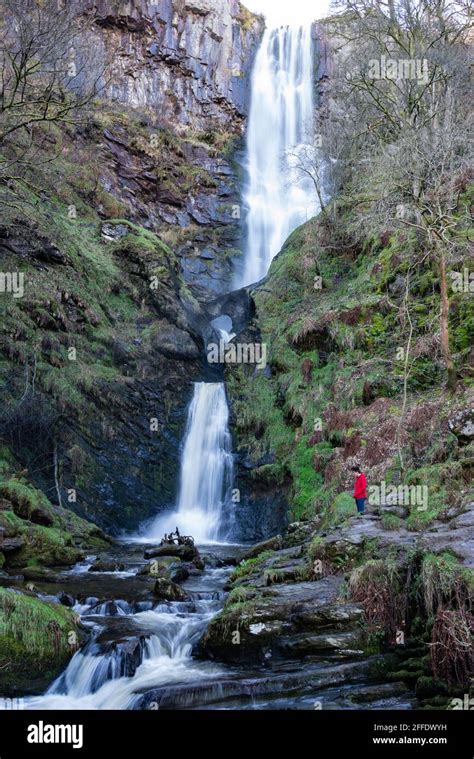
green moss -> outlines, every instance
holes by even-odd
[[[332,526],[337,526],[344,523],[348,519],[356,515],[357,511],[353,497],[346,493],[340,493],[334,499],[324,517],[324,528]]]
[[[256,463],[270,453],[276,460],[263,473],[267,482],[273,474],[288,494],[290,519],[300,519],[327,512],[326,526],[340,522],[333,501],[344,482],[339,470],[327,477],[327,467],[334,461],[341,462],[340,449],[355,457],[359,446],[361,460],[369,459],[377,431],[368,411],[375,399],[392,398],[390,413],[399,418],[402,409],[403,365],[396,358],[396,348],[406,345],[406,325],[397,306],[401,297],[398,277],[406,277],[412,256],[417,252],[418,238],[408,231],[393,233],[385,245],[378,234],[360,242],[351,250],[325,243],[331,237],[321,218],[309,221],[290,236],[279,255],[273,261],[264,285],[253,292],[257,312],[256,323],[270,358],[271,376],[256,377],[239,368],[227,370],[229,395],[235,411],[237,445]],[[446,372],[442,361],[429,347],[429,338],[439,318],[439,276],[428,260],[410,273],[410,309],[414,330],[408,385],[410,411],[425,400],[432,400],[433,389],[443,385]],[[431,483],[427,510],[412,509],[406,524],[411,530],[426,530],[451,502],[454,493],[464,489],[459,468],[451,461],[445,469],[437,463],[430,472],[425,466],[429,461],[408,448],[403,452],[416,481]],[[466,351],[473,299],[452,296],[450,318],[451,335],[458,341],[460,351]],[[322,443],[314,441],[314,421],[323,418],[330,404],[355,416],[350,428],[321,426]],[[356,221],[351,206],[356,200],[340,197],[331,208],[341,230]],[[386,467],[396,466],[396,453],[387,453]],[[386,527],[395,530],[400,524],[387,518]],[[315,276],[322,276],[322,289],[315,288]],[[303,375],[303,362],[310,368],[306,379]],[[352,513],[351,503],[347,503],[346,517]],[[388,289],[397,281],[397,288],[393,293]],[[467,352],[457,358],[467,361]]]
[[[38,509],[45,509],[52,518],[52,508],[50,503],[44,494],[29,484],[23,481],[12,478],[6,481],[0,481],[0,495],[11,502],[14,506],[17,514],[25,519],[29,519],[32,514]]]
[[[11,510],[0,511],[0,525],[9,537],[22,536],[24,543],[23,547],[8,556],[7,561],[9,568],[39,565],[46,566],[69,566],[84,557],[83,548],[102,548],[106,546],[101,531],[92,523],[88,522],[66,509],[53,505],[41,491],[26,481],[12,477],[7,480],[0,480],[0,497],[11,503]],[[47,521],[52,521],[50,526],[36,523]]]
[[[242,3],[240,1],[238,5],[239,11],[237,18],[240,25],[245,32],[249,32],[254,28],[257,16],[246,8],[246,6]]]
[[[226,600],[225,607],[227,611],[236,604],[240,606],[255,598],[256,594],[255,590],[248,586],[243,587],[241,586],[237,586],[230,592]]]
[[[474,574],[473,570],[462,565],[457,558],[448,552],[444,552],[440,554],[426,553],[423,558],[419,577],[420,591],[423,597],[426,611],[431,618],[438,607],[459,608],[463,609],[466,604],[471,604],[474,596]]]
[[[78,617],[68,609],[57,604],[47,603],[26,595],[0,588],[0,666],[2,673],[2,695],[22,694],[41,691],[63,668],[76,649],[80,636],[77,625]]]
[[[246,577],[255,571],[259,569],[262,564],[267,561],[268,558],[274,555],[274,551],[264,551],[256,557],[242,561],[233,572],[230,578],[230,583],[236,583],[241,579]]]
[[[381,522],[383,529],[388,530],[396,530],[400,529],[403,525],[403,520],[399,517],[394,514],[388,513],[384,513],[381,518]]]
[[[299,520],[303,516],[310,516],[316,512],[316,505],[315,494],[323,482],[321,474],[315,471],[314,464],[314,453],[311,447],[309,447],[306,440],[302,440],[295,448],[290,463],[290,469],[293,479],[292,517],[295,521]]]

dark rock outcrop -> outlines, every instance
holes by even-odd
[[[474,437],[474,408],[466,408],[454,414],[449,420],[449,427],[452,433],[455,434],[458,439],[460,444],[466,445],[473,441]]]

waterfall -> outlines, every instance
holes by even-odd
[[[233,463],[231,448],[231,438],[228,427],[229,412],[223,383],[195,383],[194,394],[189,410],[181,462],[180,489],[176,510],[170,513],[159,515],[146,531],[146,541],[153,542],[161,540],[164,534],[174,531],[177,525],[182,534],[192,535],[198,543],[215,542],[226,537],[226,530],[231,514],[224,514],[224,506],[232,483]]]
[[[295,172],[294,157],[303,146],[313,143],[313,117],[314,113],[312,40],[311,25],[302,26],[288,26],[266,31],[256,58],[251,85],[251,100],[247,140],[247,183],[244,192],[244,205],[248,210],[246,221],[246,237],[244,266],[236,284],[240,287],[256,282],[266,275],[271,262],[293,230],[317,212],[314,189],[310,178],[305,178]]]

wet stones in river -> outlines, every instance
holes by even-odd
[[[156,578],[163,577],[179,584],[189,578],[190,574],[190,570],[194,570],[194,565],[181,562],[181,560],[173,557],[163,557],[154,559],[140,569],[138,573],[141,576],[148,576]]]
[[[179,583],[183,582],[189,578],[190,574],[189,569],[181,564],[176,566],[170,570],[170,580],[175,583]]]
[[[170,544],[168,545],[164,545],[151,549],[145,551],[144,556],[145,559],[159,558],[164,557],[173,557],[178,558],[185,562],[195,562],[200,559],[199,552],[195,546],[187,545],[178,545]]]
[[[189,600],[188,594],[177,584],[166,578],[162,577],[157,579],[153,590],[153,594],[157,600],[166,601],[185,601]]]
[[[126,568],[124,564],[114,559],[109,559],[105,557],[98,557],[94,562],[89,569],[89,572],[113,572],[122,571]]]
[[[59,593],[58,596],[58,601],[63,605],[67,607],[72,608],[75,604],[75,600],[73,596],[63,591],[63,592]]]

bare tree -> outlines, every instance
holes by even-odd
[[[27,177],[28,169],[39,161],[35,130],[39,127],[46,129],[54,125],[77,123],[86,108],[100,92],[105,83],[107,63],[99,59],[99,54],[88,43],[88,32],[95,21],[91,13],[77,14],[73,4],[59,0],[1,0],[2,11],[0,28],[0,182],[12,192],[17,184],[27,184],[34,189],[34,185]]]
[[[344,174],[344,191],[358,211],[354,225],[361,234],[405,227],[415,233],[420,257],[428,257],[439,272],[440,306],[439,338],[450,389],[455,389],[456,371],[450,348],[447,268],[461,253],[468,212],[461,201],[472,153],[468,135],[473,122],[469,110],[469,56],[468,52],[469,8],[467,3],[447,0],[337,0],[335,4],[340,12],[327,23],[339,48],[338,77],[333,90],[332,112],[339,121],[349,157]]]

